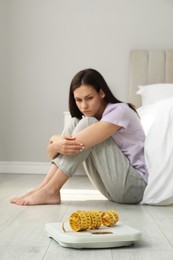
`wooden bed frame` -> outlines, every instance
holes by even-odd
[[[129,63],[129,71],[128,102],[129,102],[133,103],[137,108],[141,106],[141,101],[140,96],[136,94],[139,85],[143,85],[161,83],[173,83],[173,50],[133,50],[130,52]]]

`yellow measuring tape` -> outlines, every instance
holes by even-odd
[[[69,224],[72,230],[77,232],[91,229],[98,229],[101,225],[109,227],[116,224],[119,219],[119,216],[116,211],[112,210],[103,211],[93,210],[91,211],[77,211],[71,214],[69,220]],[[64,224],[63,222],[62,227],[65,233],[65,231]]]

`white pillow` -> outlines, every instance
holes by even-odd
[[[173,97],[173,84],[168,84],[163,83],[159,84],[155,84],[140,86],[142,85],[138,86],[139,91],[138,89],[137,94],[141,95],[142,103],[142,105],[149,105],[166,98]]]

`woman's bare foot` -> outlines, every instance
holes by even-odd
[[[41,189],[51,180],[55,173],[57,169],[56,165],[54,164],[52,164],[47,175],[46,176],[40,184],[34,188],[31,189],[25,193],[20,196],[12,198],[10,201],[12,203],[16,203],[17,205],[16,201],[22,200],[32,194]]]
[[[60,191],[57,195],[57,193],[52,193],[47,189],[46,188],[42,188],[27,196],[23,198],[19,198],[12,201],[11,202],[18,205],[35,205],[52,204],[60,204],[61,202]]]
[[[32,194],[39,190],[40,189],[42,189],[43,188],[46,183],[45,184],[43,183],[42,183],[36,187],[31,189],[22,195],[17,197],[12,198],[10,201],[11,203],[15,203],[15,201],[23,199],[26,197],[27,197]]]
[[[34,193],[40,189],[42,189],[43,188],[46,183],[45,184],[43,183],[42,183],[36,187],[31,189],[22,195],[17,197],[12,198],[10,201],[11,203],[15,203],[17,200],[21,200],[25,198]]]
[[[58,170],[53,174],[52,174],[51,178],[48,178],[45,185],[41,188],[33,192],[27,196],[21,197],[14,199],[11,200],[12,203],[19,205],[33,205],[52,204],[59,204],[61,203],[61,199],[60,192],[61,188],[64,184],[69,178],[68,176],[63,173],[60,169],[56,169]]]
[[[31,189],[22,195],[17,197],[12,198],[10,201],[11,203],[15,203],[17,200],[22,199],[23,199],[28,196],[35,192],[35,188],[33,188]]]

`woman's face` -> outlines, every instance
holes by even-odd
[[[106,105],[106,103],[104,99],[105,95],[103,91],[101,89],[98,93],[92,86],[88,85],[81,85],[81,86],[75,89],[73,93],[74,94],[74,98],[76,102],[76,104],[78,108],[84,116],[91,117],[95,117],[98,119],[100,119],[102,115]]]

